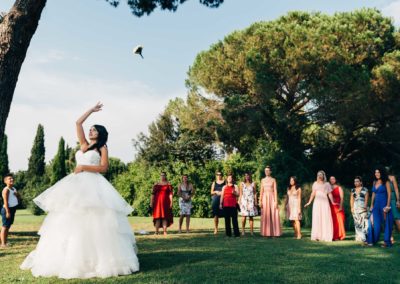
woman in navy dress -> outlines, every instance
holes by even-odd
[[[384,227],[384,242],[383,247],[391,247],[391,238],[393,223],[393,217],[390,205],[391,201],[391,188],[388,176],[383,168],[377,168],[375,171],[375,177],[372,189],[371,208],[370,206],[371,215],[369,221],[368,233],[367,240],[368,245],[371,246],[379,241],[381,230],[382,224]]]

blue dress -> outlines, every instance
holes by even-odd
[[[383,225],[384,235],[384,241],[387,246],[391,246],[391,236],[392,232],[393,220],[392,209],[386,215],[386,219],[385,219],[383,210],[386,206],[388,197],[386,187],[383,183],[376,188],[374,184],[372,191],[375,195],[372,213],[369,220],[368,233],[367,240],[368,244],[376,244],[379,240],[380,235]]]

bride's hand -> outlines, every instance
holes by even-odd
[[[78,167],[77,165],[74,171],[75,175],[76,174],[83,172],[83,166],[82,165],[78,165]]]
[[[97,112],[102,110],[103,104],[100,102],[99,102],[90,110],[93,112]]]

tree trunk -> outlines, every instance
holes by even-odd
[[[22,64],[25,58],[31,39],[37,28],[41,14],[46,3],[46,0],[16,0],[10,11],[5,16],[0,24],[0,142],[4,134],[6,123],[10,108],[14,92]]]

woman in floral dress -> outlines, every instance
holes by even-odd
[[[253,231],[254,225],[253,217],[257,215],[257,198],[256,185],[252,182],[252,178],[250,174],[246,173],[244,178],[244,182],[240,183],[240,190],[239,201],[242,218],[242,235],[246,234],[245,233],[245,229],[246,221],[247,217],[249,217],[250,229],[251,235],[253,235]]]

